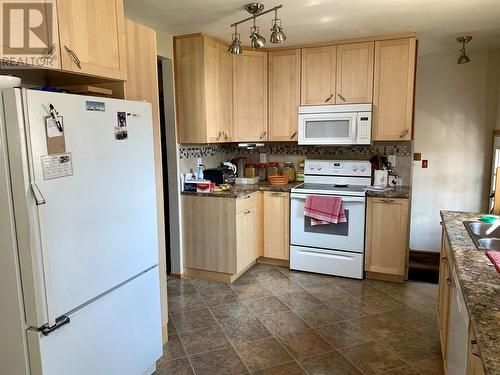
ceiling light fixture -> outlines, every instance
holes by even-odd
[[[471,41],[472,37],[470,36],[463,36],[456,38],[457,42],[462,44],[462,46],[460,50],[460,55],[457,61],[457,64],[465,64],[471,62],[470,58],[466,55],[465,45],[469,42]]]
[[[271,35],[270,39],[271,43],[276,44],[282,43],[286,40],[286,36],[282,30],[281,21],[277,16],[277,9],[275,9],[275,18],[272,20]]]
[[[250,37],[251,41],[251,45],[253,49],[256,49],[261,48],[265,45],[266,39],[261,35],[260,35],[258,26],[256,26],[255,17],[253,19],[253,27],[250,29],[251,33]]]
[[[252,15],[250,17],[234,23],[230,26],[235,28],[235,32],[232,36],[232,40],[230,45],[228,48],[228,52],[238,55],[242,53],[240,36],[237,32],[237,25],[253,19],[253,25],[250,29],[250,33],[251,47],[254,49],[262,48],[266,43],[266,39],[260,34],[258,25],[256,27],[256,18],[273,11],[275,12],[275,16],[272,22],[271,34],[270,41],[275,44],[277,43],[281,43],[287,39],[282,29],[281,21],[277,16],[277,10],[283,7],[282,4],[265,11],[263,11],[264,5],[260,3],[250,3],[245,5],[245,9]]]
[[[228,49],[228,52],[232,54],[239,55],[242,53],[241,46],[240,36],[237,31],[237,25],[234,25],[234,32],[232,35],[232,41]]]

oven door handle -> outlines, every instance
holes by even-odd
[[[354,197],[348,196],[350,197],[344,196],[342,196],[342,201],[347,203],[350,202],[365,202],[365,197]],[[305,194],[295,193],[291,193],[291,198],[299,199],[304,200],[306,199],[307,195],[314,195],[312,194]],[[320,195],[322,194],[313,194],[316,195]],[[324,196],[329,196],[327,195],[322,195]]]

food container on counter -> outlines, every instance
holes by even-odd
[[[264,181],[266,180],[266,176],[267,168],[268,167],[266,163],[259,163],[256,168],[257,170],[257,174],[259,178],[260,181]]]
[[[269,177],[272,176],[280,175],[280,170],[279,163],[277,162],[270,162],[268,163],[267,172],[267,178],[269,182]]]
[[[285,162],[283,166],[282,174],[288,177],[288,182],[292,182],[295,181],[296,177],[296,173],[295,166],[293,162]]]
[[[245,165],[244,174],[245,177],[247,178],[251,178],[256,177],[257,173],[255,164],[254,164],[249,163]]]
[[[297,181],[304,181],[304,172],[305,164],[304,159],[297,164],[296,182]]]

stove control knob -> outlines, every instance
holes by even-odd
[[[322,165],[318,164],[316,167],[316,168],[318,171],[322,170]]]
[[[312,170],[316,169],[315,168],[315,166],[311,164],[310,166],[309,164],[309,169]]]
[[[358,169],[359,168],[355,165],[354,166],[353,164],[352,169],[355,173]]]
[[[360,171],[365,172],[366,171],[366,167],[363,165],[361,166],[360,167]]]

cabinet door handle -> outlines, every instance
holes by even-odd
[[[216,140],[217,141],[219,141],[222,136],[222,132],[220,131],[219,130],[218,136]]]
[[[443,257],[442,260],[443,263],[446,264],[448,263],[446,262],[448,262],[446,257]]]
[[[471,340],[470,342],[471,350],[471,354],[472,354],[477,357],[480,357],[479,352],[477,345],[477,340]]]
[[[260,140],[264,139],[267,133],[267,131],[264,131],[260,137]]]
[[[396,200],[392,199],[382,199],[379,201],[386,203],[392,203]]]
[[[325,103],[329,102],[333,97],[333,94],[331,94],[325,101]]]
[[[248,199],[252,196],[248,195],[243,198],[244,199]]]
[[[345,102],[346,100],[339,92],[338,96],[341,100]]]
[[[406,129],[401,132],[399,137],[402,138],[407,135],[409,131],[407,130],[409,129]]]
[[[290,140],[293,140],[295,138],[298,133],[296,130],[292,135],[291,134]]]
[[[452,282],[451,278],[447,278],[446,281],[447,285],[451,287],[453,286],[452,283]]]
[[[283,193],[277,192],[271,192],[271,194],[269,195],[277,197],[282,197],[283,195]]]
[[[252,211],[248,210],[244,212],[244,215],[250,214],[250,212]]]
[[[81,61],[80,60],[74,51],[69,48],[65,45],[64,46],[65,51],[69,54],[72,59],[77,67],[80,69],[82,69],[81,65]]]
[[[228,136],[226,132],[223,132],[224,138],[226,140],[228,140]]]

